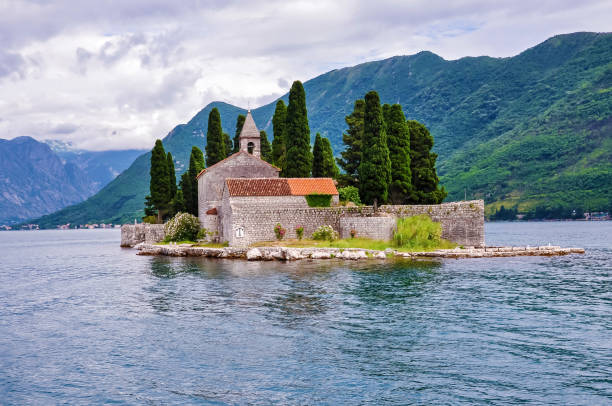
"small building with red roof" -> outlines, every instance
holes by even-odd
[[[279,178],[280,169],[260,158],[260,137],[259,132],[249,110],[239,137],[240,141],[240,150],[227,158],[203,170],[197,175],[198,187],[198,212],[201,225],[205,228],[213,240],[226,241],[235,246],[245,245],[247,241],[251,243],[258,238],[245,235],[245,226],[237,220],[243,218],[235,213],[246,208],[258,207],[262,210],[308,208],[307,195],[330,195],[332,205],[338,205],[338,193],[333,178]]]

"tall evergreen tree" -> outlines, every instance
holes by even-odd
[[[189,165],[189,169],[181,176],[181,188],[183,195],[184,206],[185,206],[187,212],[197,216],[198,214],[198,190],[196,177],[203,168],[204,170],[204,157],[202,152],[198,147],[193,146],[190,156]]]
[[[177,192],[176,173],[172,154],[169,151],[167,154],[167,159],[168,175],[170,187],[170,194],[171,198],[173,198]]]
[[[193,146],[192,151],[190,156],[189,169],[189,176],[192,186],[192,194],[190,204],[190,210],[193,215],[196,216],[198,215],[198,189],[197,176],[201,170],[205,168],[204,156],[201,150],[197,147]]]
[[[338,167],[337,167],[330,140],[327,137],[322,138],[323,148],[323,172],[323,177],[330,177],[335,179],[339,176],[339,171]]]
[[[387,139],[380,101],[378,94],[374,91],[370,91],[365,95],[364,128],[362,147],[362,156],[358,172],[359,174],[359,188],[361,200],[367,204],[371,204],[376,201],[379,204],[385,203],[388,198],[388,189],[391,178],[391,166],[389,156],[389,151],[387,145]]]
[[[285,127],[286,115],[287,110],[283,100],[278,100],[272,120],[273,130],[272,155],[272,163],[282,169],[284,165],[286,154],[286,148],[284,140],[283,133]]]
[[[344,174],[339,175],[339,183],[345,186],[358,186],[358,180],[359,176],[358,171],[361,160],[365,105],[365,101],[361,99],[355,101],[353,112],[344,118],[348,128],[342,136],[346,149],[340,153],[341,157],[337,159],[338,164],[344,169]]]
[[[225,146],[226,156],[228,156],[232,155],[233,151],[233,146],[232,141],[227,133],[224,132],[223,135],[223,139]]]
[[[174,197],[171,202],[172,208],[173,213],[175,214],[181,212],[187,212],[184,199],[182,190],[179,189]]]
[[[157,211],[158,221],[161,222],[164,212],[168,209],[168,204],[171,198],[170,183],[168,173],[167,157],[161,140],[157,139],[151,155],[150,182],[150,190],[151,202],[153,206]]]
[[[312,176],[316,178],[323,177],[323,159],[324,161],[322,139],[320,133],[316,133],[315,140],[312,151],[313,153]]]
[[[295,81],[292,85],[289,94],[289,104],[287,110],[285,129],[283,135],[287,150],[285,167],[281,174],[285,177],[310,177],[312,166],[312,154],[310,148],[310,131],[308,122],[305,92],[301,81]]]
[[[412,184],[413,192],[410,197],[409,202],[413,204],[437,204],[442,202],[447,194],[444,187],[439,188],[439,180],[436,172],[435,165],[437,154],[430,152],[434,144],[433,138],[426,127],[417,121],[410,120],[407,122],[410,136],[410,149]]]
[[[246,116],[241,114],[237,116],[236,127],[235,135],[233,141],[233,153],[237,153],[240,149],[240,134],[246,118]]]
[[[317,133],[315,138],[315,142],[313,148],[313,158],[312,177],[329,177],[336,178],[338,174],[338,169],[335,163],[331,146],[329,139],[322,137]]]
[[[157,216],[157,211],[154,206],[152,202],[151,197],[152,196],[149,195],[145,196],[145,206],[144,211],[145,217],[153,216]]]
[[[206,156],[206,165],[211,166],[222,160],[226,157],[225,144],[223,137],[220,114],[216,107],[211,110],[209,114],[207,135]]]
[[[395,103],[392,107],[387,104],[383,105],[383,114],[385,122],[387,135],[387,142],[391,164],[391,183],[389,187],[389,199],[394,204],[405,204],[409,201],[412,191],[412,179],[410,165],[410,137],[408,127],[401,105]]]
[[[262,159],[267,162],[271,163],[272,161],[272,149],[267,136],[266,132],[262,129],[260,132],[260,151],[261,159]]]
[[[179,183],[179,190],[182,194],[183,198],[183,202],[184,212],[196,215],[192,211],[194,196],[198,194],[194,190],[194,185],[197,185],[197,183],[193,182],[190,177],[189,170],[187,170],[181,175],[181,179]]]

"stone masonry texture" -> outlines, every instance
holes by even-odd
[[[164,225],[162,224],[150,224],[143,223],[139,224],[124,224],[121,228],[121,247],[132,247],[140,243],[155,243],[163,240],[165,236]]]
[[[294,206],[288,207],[276,197],[254,197],[242,202],[231,199],[224,201],[225,218],[223,224],[222,241],[227,241],[232,246],[243,247],[259,241],[275,240],[274,227],[278,222],[287,230],[285,238],[296,238],[295,227],[304,226],[304,236],[309,237],[320,225],[330,225],[343,236],[349,234],[351,229],[355,229],[359,236],[382,236],[392,232],[390,218],[407,217],[422,214],[428,215],[433,221],[440,222],[442,227],[442,237],[463,246],[483,247],[485,243],[484,230],[484,202],[480,200],[445,203],[438,205],[392,205],[380,206],[376,214],[372,206],[316,208]],[[369,219],[363,221],[359,218]]]

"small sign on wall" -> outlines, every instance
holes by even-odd
[[[236,237],[238,237],[239,238],[244,237],[244,228],[242,227],[238,227],[235,232]]]

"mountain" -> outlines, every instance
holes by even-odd
[[[111,171],[123,171],[141,151],[113,151],[97,152],[83,151],[63,152],[64,156],[53,151],[49,145],[37,141],[30,137],[18,137],[11,140],[0,139],[0,224],[13,224],[37,216],[53,212],[67,206],[84,200],[94,194],[115,177]]]
[[[85,150],[71,150],[55,151],[57,155],[64,161],[75,165],[81,170],[89,181],[95,188],[96,192],[115,178],[123,171],[139,156],[146,151],[134,149],[130,150],[89,151]]]
[[[449,193],[447,200],[463,199],[465,193],[470,198],[484,198],[490,211],[504,203],[508,208],[517,205],[524,211],[539,205],[578,207],[585,209],[609,209],[612,202],[612,33],[576,33],[556,36],[511,58],[469,57],[448,61],[430,52],[401,56],[332,71],[305,82],[311,134],[318,132],[330,138],[336,155],[343,149],[342,134],[346,127],[343,117],[351,112],[354,101],[372,89],[377,90],[384,103],[401,103],[407,118],[422,122],[429,127],[435,139],[439,174]],[[149,154],[144,154],[116,179],[87,201],[35,221],[47,228],[65,222],[126,222],[141,217],[144,199],[148,191]],[[186,124],[177,126],[164,139],[164,146],[178,159],[177,172],[182,173],[192,144],[204,148],[208,114],[214,106],[220,109],[224,131],[233,134],[236,116],[245,110],[223,103],[215,102],[208,105]],[[256,124],[271,135],[271,118],[274,108],[274,102],[252,111]]]

